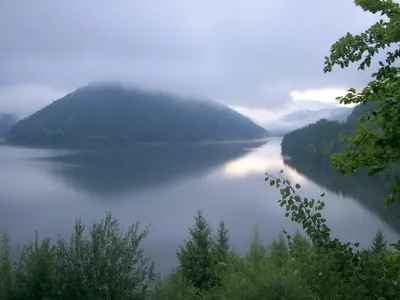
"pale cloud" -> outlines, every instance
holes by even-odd
[[[260,107],[253,108],[237,106],[230,106],[231,108],[248,117],[255,122],[263,126],[269,123],[272,123],[276,121],[285,114],[285,111],[274,111],[270,110]]]
[[[333,43],[347,32],[360,33],[380,18],[364,12],[351,1],[345,0],[328,1],[312,0],[297,1],[289,0],[224,0],[184,1],[178,0],[158,1],[156,5],[151,1],[127,0],[33,0],[2,1],[0,12],[0,33],[2,44],[0,48],[0,108],[8,108],[22,116],[58,98],[59,90],[68,91],[91,82],[101,80],[124,81],[157,88],[205,96],[233,106],[274,111],[294,106],[290,93],[295,92],[295,98],[331,99],[333,95],[304,92],[335,87],[363,87],[373,72],[358,72],[355,66],[345,70],[337,69],[329,74],[323,74],[323,61]]]
[[[320,89],[315,89],[295,90],[289,93],[290,100],[281,105],[271,109],[272,108],[267,109],[262,107],[251,107],[230,105],[231,108],[248,117],[260,125],[272,129],[281,128],[287,126],[293,126],[293,124],[285,124],[281,122],[281,118],[287,114],[297,111],[304,110],[309,110],[316,111],[322,109],[327,109],[339,107],[354,107],[354,105],[344,105],[339,103],[336,99],[336,97],[347,95],[348,91],[344,88],[324,88]],[[298,126],[303,126],[307,124],[301,124]]]
[[[292,100],[295,101],[303,100],[316,101],[327,103],[330,103],[339,105],[339,103],[336,99],[336,97],[343,96],[347,94],[347,89],[341,88],[326,88],[324,89],[316,89],[298,90],[292,91],[290,94]]]

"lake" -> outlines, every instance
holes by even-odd
[[[176,249],[187,236],[187,230],[192,223],[197,210],[202,209],[211,224],[216,227],[220,220],[224,220],[230,230],[231,243],[241,254],[247,250],[254,232],[257,228],[266,244],[277,238],[284,228],[293,231],[297,228],[284,217],[285,210],[277,204],[279,190],[270,187],[264,180],[264,172],[277,173],[282,169],[289,179],[302,185],[301,195],[318,197],[322,192],[327,192],[325,199],[326,207],[323,213],[336,236],[345,241],[359,241],[364,247],[369,244],[378,229],[382,229],[390,243],[399,239],[400,227],[393,213],[384,210],[379,188],[366,181],[354,181],[350,178],[344,178],[331,168],[316,166],[303,160],[284,160],[280,154],[280,138],[272,138],[266,141],[232,142],[197,145],[153,145],[131,146],[120,149],[84,150],[36,149],[18,147],[0,144],[0,231],[9,231],[13,244],[22,244],[32,240],[37,229],[40,236],[68,236],[72,229],[75,217],[81,217],[85,225],[101,219],[110,210],[124,228],[138,219],[143,226],[151,225],[150,232],[143,245],[147,254],[155,260],[157,270],[163,273],[170,271],[176,264]]]

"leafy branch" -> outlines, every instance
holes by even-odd
[[[392,285],[392,290],[397,291],[397,286],[392,278],[386,273],[384,269],[380,270],[373,268],[377,263],[363,250],[359,250],[359,243],[342,243],[339,239],[331,237],[331,231],[321,213],[325,206],[324,202],[320,199],[316,200],[312,198],[302,198],[297,192],[301,188],[300,184],[292,184],[288,179],[283,176],[283,171],[280,171],[280,175],[276,176],[267,173],[265,180],[272,186],[280,189],[281,198],[278,201],[281,207],[285,207],[286,212],[285,216],[290,218],[292,221],[301,225],[314,246],[318,255],[329,258],[330,263],[330,267],[336,271],[338,278],[342,278],[343,281],[351,283],[355,290],[359,286],[358,282],[364,287],[363,292],[373,299],[379,299],[378,295],[384,293],[376,290],[377,285],[375,281],[370,279],[376,277],[376,275],[372,276],[370,272],[379,272],[385,282]],[[293,240],[291,236],[284,230],[289,246],[292,246]],[[321,282],[324,282],[324,275],[322,274]],[[323,198],[326,194],[321,194],[319,198]]]

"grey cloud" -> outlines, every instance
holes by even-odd
[[[0,50],[0,101],[17,101],[24,106],[23,100],[1,98],[1,89],[35,85],[65,91],[95,80],[121,80],[163,89],[169,89],[194,94],[200,94],[233,105],[274,109],[290,102],[289,93],[294,90],[334,87],[361,86],[368,78],[368,74],[355,74],[356,70],[337,71],[325,76],[322,71],[324,58],[329,52],[330,45],[348,31],[359,32],[371,24],[376,18],[364,13],[348,0],[327,1],[313,0],[298,1],[280,0],[269,1],[261,0],[232,1],[224,0],[185,1],[177,0],[162,1],[116,0],[42,0],[30,1],[14,0],[2,2],[0,12],[0,35],[2,43]]]

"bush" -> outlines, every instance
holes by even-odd
[[[195,300],[199,299],[200,290],[197,288],[184,277],[180,268],[174,271],[168,276],[164,278],[159,280],[156,285],[150,296],[150,299],[155,300],[162,300],[166,299],[171,300]]]
[[[267,249],[261,242],[257,232],[251,244],[249,254],[244,257],[236,259],[236,270],[227,275],[223,282],[218,294],[218,299],[246,300],[255,299],[316,299],[310,289],[298,273],[287,269],[290,263],[289,254],[289,250],[283,238],[274,243]]]
[[[69,241],[60,238],[53,246],[47,237],[40,242],[37,234],[34,242],[18,251],[15,262],[11,262],[11,254],[8,238],[5,234],[0,251],[0,288],[1,299],[74,299],[146,299],[157,277],[152,261],[144,256],[143,249],[139,247],[141,242],[146,236],[149,230],[140,231],[140,225],[137,221],[125,233],[120,227],[118,223],[109,213],[101,222],[93,224],[86,235],[84,226],[77,220]]]
[[[246,255],[236,255],[230,247],[228,230],[222,221],[215,232],[202,214],[199,210],[194,224],[189,230],[189,237],[177,251],[179,264],[171,274],[163,278],[158,278],[151,260],[144,256],[140,243],[147,236],[148,228],[141,232],[139,223],[134,223],[125,233],[109,213],[101,222],[92,224],[87,233],[78,219],[69,240],[59,239],[54,245],[49,238],[40,240],[37,232],[33,242],[23,247],[14,255],[11,250],[9,236],[5,234],[0,245],[0,300],[53,299],[107,299],[194,300],[307,299],[397,299],[399,295],[400,267],[400,255],[387,247],[382,233],[378,232],[370,248],[358,250],[324,235],[319,236],[312,226],[308,229],[315,234],[307,237],[297,233],[292,238],[286,233],[286,240],[282,236],[268,247],[261,242],[260,234],[256,232]],[[303,208],[299,206],[296,212],[301,212]]]

